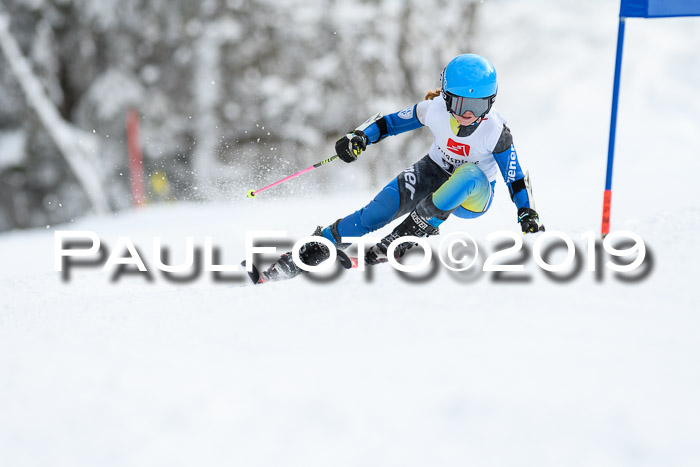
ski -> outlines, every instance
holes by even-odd
[[[337,250],[337,256],[339,261],[341,265],[344,269],[348,269],[357,268],[358,264],[357,258],[348,256],[346,253],[341,250]]]
[[[272,279],[265,271],[261,272],[254,263],[251,266],[251,271],[246,271],[251,281],[254,285],[258,285],[269,282],[274,282],[292,279],[297,276],[290,276],[292,277],[278,275]],[[349,256],[340,250],[337,250],[337,258],[341,265],[345,269],[352,269],[358,267],[358,258]],[[246,269],[247,264],[245,260],[240,263]]]
[[[258,284],[260,281],[261,276],[259,271],[255,265],[255,264],[252,265],[252,269],[251,271],[247,271],[247,264],[245,260],[240,263],[241,265],[246,271],[250,279],[253,283],[254,284]]]

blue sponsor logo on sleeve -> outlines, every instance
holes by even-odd
[[[402,119],[408,120],[412,118],[413,118],[413,106],[398,112],[398,116]]]

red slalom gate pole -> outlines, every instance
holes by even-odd
[[[134,110],[129,110],[126,115],[127,137],[127,143],[129,158],[130,178],[132,202],[134,207],[146,206],[143,162],[140,139],[140,119],[138,111]]]

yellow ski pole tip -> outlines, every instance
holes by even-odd
[[[252,189],[248,191],[247,196],[249,198],[254,198],[256,195],[254,190]]]

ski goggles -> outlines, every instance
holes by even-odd
[[[468,111],[470,111],[478,118],[483,116],[490,111],[495,95],[484,98],[473,98],[457,96],[444,91],[444,97],[447,108],[450,112],[456,115],[461,116]]]

